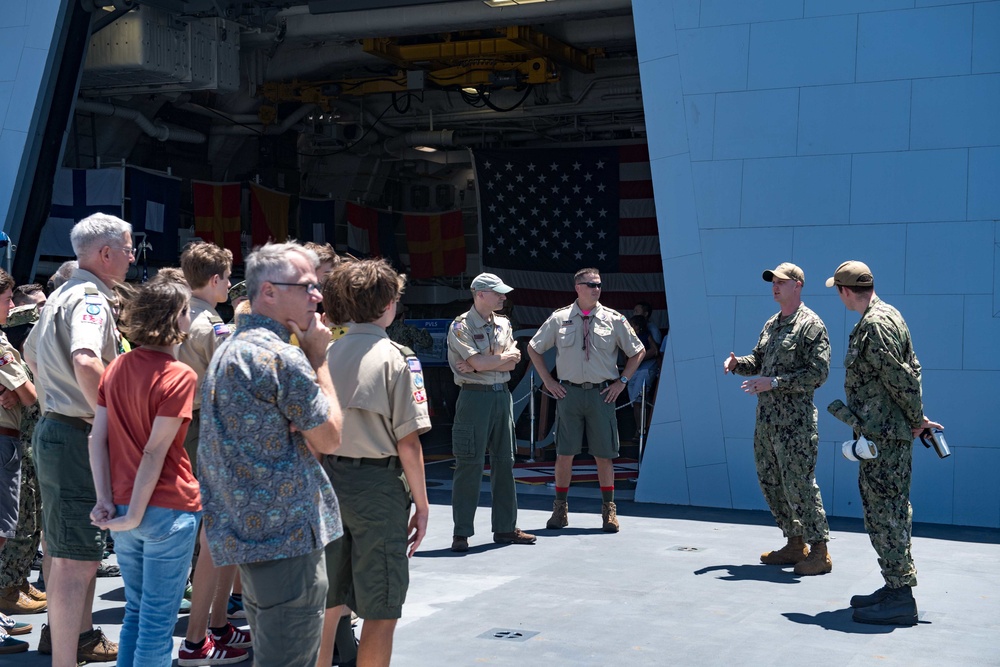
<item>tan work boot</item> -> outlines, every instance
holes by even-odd
[[[18,587],[21,592],[31,599],[36,601],[47,602],[47,597],[46,593],[40,590],[26,580],[25,580],[22,585]]]
[[[812,543],[809,553],[806,559],[795,564],[794,571],[797,575],[807,576],[824,574],[832,571],[832,562],[827,549],[827,543],[823,540]]]
[[[785,546],[778,550],[762,553],[760,559],[762,563],[772,565],[793,565],[803,561],[807,558],[808,554],[807,549],[802,537],[789,537]]]
[[[546,523],[546,529],[560,529],[568,526],[568,501],[556,499],[553,504],[553,511],[551,516]]]
[[[82,662],[113,662],[117,660],[118,652],[118,644],[109,640],[100,628],[96,628],[80,635],[77,651],[77,661]]]
[[[0,612],[11,614],[29,614],[46,612],[48,602],[33,600],[16,587],[10,587],[8,588],[0,589]]]
[[[604,502],[602,505],[602,519],[603,523],[602,528],[604,532],[613,533],[619,532],[620,527],[616,513],[616,506],[614,502]]]

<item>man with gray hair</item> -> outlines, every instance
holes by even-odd
[[[245,606],[254,641],[257,666],[314,667],[319,650],[328,590],[324,546],[343,534],[338,503],[331,484],[314,454],[334,454],[340,443],[342,417],[326,362],[326,349],[331,337],[315,309],[321,298],[317,275],[317,254],[293,243],[263,245],[247,257],[245,282],[252,310],[234,334],[219,347],[203,378],[198,458],[206,536],[215,566],[240,565]],[[289,344],[293,332],[300,346]]]
[[[50,278],[47,283],[47,292],[50,294],[68,280],[69,280],[73,272],[78,266],[77,260],[68,260],[62,264]]]
[[[129,223],[116,217],[98,213],[81,220],[72,228],[70,238],[79,263],[68,280],[51,294],[37,324],[24,343],[24,356],[39,385],[43,413],[34,433],[33,449],[42,501],[43,525],[51,568],[46,573],[50,633],[43,632],[38,652],[53,652],[53,667],[69,667],[80,661],[115,661],[118,647],[92,626],[95,575],[105,547],[104,532],[90,523],[89,513],[96,500],[88,452],[88,438],[97,400],[99,380],[106,366],[123,351],[114,316],[117,299],[112,288],[123,281],[135,256]]]

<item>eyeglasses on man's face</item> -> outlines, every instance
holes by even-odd
[[[591,282],[581,282],[576,284],[583,285],[593,289],[601,289],[603,283],[599,282],[595,282],[589,281]]]
[[[132,246],[122,246],[116,248],[131,257],[136,255],[136,249]]]
[[[312,292],[321,293],[321,284],[312,282],[302,283],[279,282],[267,281],[274,285],[300,287],[305,288],[306,292]]]

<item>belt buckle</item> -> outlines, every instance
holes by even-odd
[[[491,385],[491,387],[492,391],[497,392],[498,392],[502,391],[503,387],[503,385],[499,383],[495,383]]]
[[[586,382],[581,384],[581,388],[587,390],[593,389],[595,387],[595,383]]]

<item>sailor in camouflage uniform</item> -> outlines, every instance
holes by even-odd
[[[830,348],[826,327],[820,318],[800,301],[805,273],[795,264],[782,263],[776,269],[763,271],[762,278],[771,283],[775,301],[779,303],[781,310],[767,321],[751,354],[737,358],[733,352],[723,363],[724,372],[756,377],[742,382],[743,391],[758,397],[757,418],[754,439],[754,455],[760,486],[775,519],[787,540],[785,547],[761,554],[762,564],[793,565],[797,575],[816,575],[830,572],[833,566],[827,550],[829,530],[815,471],[818,449],[817,411],[813,402],[814,391],[826,381],[829,372]]]
[[[851,332],[845,363],[845,388],[848,409],[857,420],[859,433],[877,445],[878,457],[859,461],[859,483],[866,529],[877,553],[885,585],[873,594],[851,597],[855,622],[894,625],[914,625],[917,621],[917,609],[911,588],[916,585],[916,571],[911,554],[912,508],[909,501],[911,478],[912,440],[924,427],[943,428],[924,417],[921,393],[921,367],[914,351],[909,330],[901,314],[875,295],[873,276],[868,266],[858,261],[847,261],[840,265],[833,276],[825,282],[828,287],[836,287],[842,301],[848,309],[861,314],[861,319]]]

